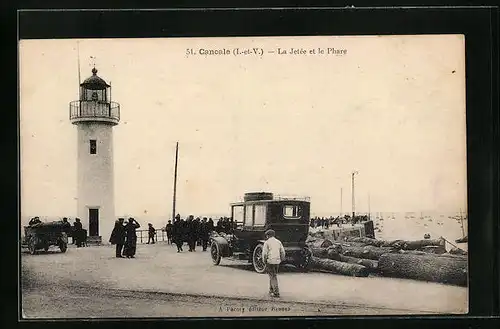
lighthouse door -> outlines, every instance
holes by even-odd
[[[99,209],[94,208],[90,208],[89,211],[89,236],[99,236]]]

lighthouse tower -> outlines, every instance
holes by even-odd
[[[115,220],[114,197],[113,129],[120,121],[120,104],[111,101],[111,86],[97,75],[97,71],[94,66],[92,70],[92,75],[80,84],[79,100],[70,102],[70,121],[77,127],[77,165],[78,169],[77,180],[77,215],[81,220],[83,228],[87,230],[89,244],[107,242],[113,228]]]

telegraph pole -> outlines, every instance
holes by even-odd
[[[175,162],[174,175],[173,195],[173,200],[172,221],[175,221],[176,211],[176,194],[177,178],[177,174],[178,154],[178,145],[179,143],[177,141],[176,146]]]
[[[371,217],[371,213],[370,202],[370,194],[368,194],[368,218],[370,221]]]
[[[355,216],[355,191],[354,178],[357,173],[358,175],[358,171],[353,171],[352,174],[352,219],[354,222]]]
[[[342,210],[343,196],[343,190],[341,187],[340,192],[340,216],[341,218],[343,214]]]

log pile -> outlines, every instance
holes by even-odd
[[[365,276],[371,273],[385,276],[420,280],[450,284],[463,286],[467,285],[467,255],[465,251],[451,249],[449,254],[445,251],[445,239],[407,241],[403,240],[386,241],[367,238],[351,237],[345,242],[332,242],[325,239],[310,240],[309,245],[313,254],[312,267],[324,271],[328,271],[332,273],[353,276]]]

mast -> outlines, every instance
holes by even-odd
[[[176,146],[175,162],[174,175],[173,195],[172,218],[172,222],[173,221],[175,220],[176,212],[176,194],[177,178],[177,174],[178,154],[178,143],[177,141]]]
[[[79,46],[79,41],[77,41],[77,60],[78,70],[78,74],[79,88],[81,83],[80,67]]]
[[[461,226],[463,235],[463,239],[465,236],[465,232],[463,219],[462,212],[462,211],[460,207],[460,212]]]
[[[358,175],[358,172],[357,171],[353,171],[352,174],[352,219],[354,222],[355,216],[355,204],[354,183],[354,178],[357,173]]]

